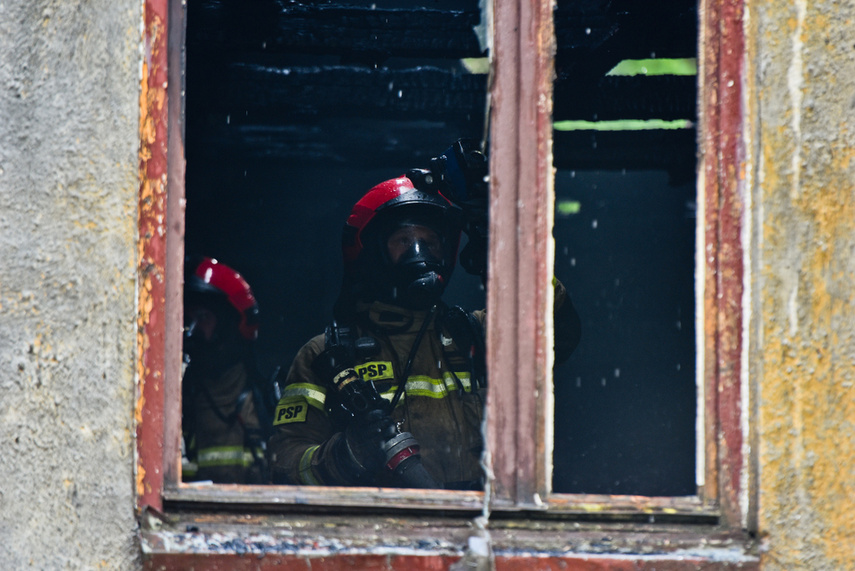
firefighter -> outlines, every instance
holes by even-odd
[[[274,483],[318,485],[357,485],[459,489],[482,489],[483,481],[481,465],[483,408],[486,386],[483,331],[484,311],[470,313],[443,303],[441,297],[454,269],[464,219],[461,209],[438,191],[425,191],[415,186],[412,174],[392,179],[375,186],[357,202],[347,220],[342,236],[344,275],[342,288],[334,309],[335,323],[300,349],[291,367],[273,418],[274,432],[269,445]],[[578,318],[560,283],[556,287],[556,320],[569,324],[572,339],[561,341],[566,353],[578,340]]]
[[[259,309],[250,286],[237,271],[211,258],[188,258],[185,263],[184,308],[184,338],[183,349],[186,366],[182,383],[182,425],[184,452],[181,477],[185,481],[212,481],[216,483],[266,483],[270,478],[265,451],[270,415],[265,409],[264,382],[256,367],[253,346],[258,334]]]

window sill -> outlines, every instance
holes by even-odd
[[[147,511],[142,516],[140,537],[145,568],[166,570],[206,565],[227,565],[231,569],[263,569],[310,568],[309,560],[323,559],[323,568],[429,569],[446,568],[462,556],[470,536],[476,533],[473,522],[468,518],[442,516],[383,515],[207,513],[186,511],[163,514]],[[749,537],[707,524],[643,523],[500,518],[491,519],[489,529],[497,569],[529,569],[536,558],[541,569],[564,568],[573,562],[585,562],[585,569],[625,568],[629,563],[636,569],[760,569],[756,546]]]
[[[307,486],[268,486],[179,484],[165,488],[163,498],[167,510],[192,510],[212,508],[216,510],[270,512],[313,512],[334,510],[339,511],[355,508],[377,512],[403,511],[438,512],[477,515],[483,511],[483,493],[471,491],[417,490],[386,488],[319,487]],[[716,507],[704,502],[697,496],[675,497],[620,496],[573,494],[558,494],[539,504],[520,507],[494,502],[490,512],[499,517],[555,518],[583,521],[619,521],[645,523],[665,522],[716,525],[721,515]]]
[[[364,488],[296,486],[198,485],[181,484],[164,490],[163,498],[166,509],[196,509],[200,507],[213,506],[217,509],[247,509],[257,511],[302,511],[329,508],[339,510],[351,508],[381,510],[436,510],[481,513],[483,504],[483,493],[470,491],[420,490],[405,490],[390,488]]]

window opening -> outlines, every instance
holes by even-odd
[[[329,325],[342,280],[341,231],[352,205],[375,184],[424,166],[459,138],[482,140],[485,130],[487,82],[483,23],[478,0],[426,2],[410,1],[312,3],[308,2],[188,0],[186,55],[186,253],[215,258],[240,272],[250,285],[258,304],[258,339],[255,346],[258,368],[267,379],[279,368],[286,373],[298,348]],[[485,305],[480,278],[457,268],[444,300],[475,310]]]
[[[554,375],[555,406],[553,468],[553,491],[560,493],[620,494],[656,496],[683,496],[696,494],[696,400],[694,267],[696,212],[696,83],[697,7],[692,0],[651,3],[560,0],[555,13],[557,49],[554,95],[554,124],[556,276],[566,284],[584,324],[581,343],[568,362],[556,367]]]
[[[251,284],[260,304],[258,362],[265,375],[288,366],[299,345],[328,325],[341,278],[339,240],[341,224],[353,202],[374,184],[425,163],[458,137],[482,138],[487,82],[478,1],[449,5],[390,2],[368,9],[359,4],[245,3],[190,0],[187,5],[186,175],[188,252],[214,256],[238,269]],[[583,342],[569,362],[556,368],[553,490],[560,493],[598,493],[679,496],[695,493],[695,370],[694,263],[695,79],[691,72],[697,32],[696,7],[684,1],[638,8],[627,2],[558,2],[556,13],[557,52],[554,115],[554,163],[556,167],[556,275],[567,285],[583,320]],[[466,41],[418,43],[428,33],[405,28],[411,9],[438,17],[432,31],[466,30]],[[472,308],[483,306],[483,292],[467,298],[462,292],[479,292],[478,278],[457,270],[446,300]],[[353,33],[326,34],[345,14],[355,23]],[[363,26],[375,25],[379,13],[382,33],[365,35]],[[608,223],[621,231],[606,233]]]
[[[399,491],[390,496],[385,490],[374,490],[370,493],[366,492],[361,496],[343,492],[342,490],[324,490],[322,495],[315,490],[277,488],[275,498],[263,488],[256,488],[248,490],[240,487],[215,487],[205,491],[201,489],[192,489],[181,486],[176,486],[178,479],[176,475],[175,460],[178,456],[177,452],[178,444],[177,431],[176,427],[180,427],[180,423],[174,421],[178,413],[178,383],[172,381],[180,377],[172,369],[178,369],[179,359],[170,357],[177,357],[177,352],[180,348],[180,344],[169,342],[170,333],[175,338],[180,329],[173,324],[179,320],[177,316],[172,322],[172,327],[167,321],[166,338],[164,344],[167,357],[162,369],[158,366],[159,352],[163,347],[155,345],[162,340],[164,330],[161,323],[153,319],[146,326],[146,334],[155,341],[151,345],[154,349],[144,351],[145,377],[146,382],[142,389],[142,395],[147,398],[139,400],[141,410],[136,411],[143,417],[140,421],[140,450],[141,458],[138,479],[138,489],[141,500],[141,505],[151,505],[159,509],[161,502],[165,502],[168,507],[181,507],[185,505],[191,505],[198,506],[200,502],[215,504],[254,505],[269,507],[271,503],[284,504],[293,503],[306,504],[348,506],[364,506],[366,501],[372,502],[379,507],[387,508],[392,507],[412,508],[420,506],[439,507],[467,508],[481,509],[481,498],[476,495],[459,492],[454,495],[455,500],[459,500],[456,505],[452,502],[445,503],[449,497],[441,494],[409,494]],[[706,444],[707,465],[706,469],[699,470],[699,474],[705,473],[708,479],[709,486],[705,486],[701,492],[700,497],[692,498],[653,498],[641,499],[636,496],[621,498],[610,498],[606,503],[598,504],[598,509],[605,509],[604,513],[615,515],[609,506],[613,507],[618,511],[628,509],[633,512],[643,507],[646,514],[647,507],[667,506],[666,513],[672,513],[674,505],[678,510],[683,509],[685,514],[689,511],[694,514],[699,507],[707,517],[717,517],[718,502],[723,496],[722,513],[730,523],[738,520],[734,515],[738,506],[735,492],[729,488],[724,488],[739,472],[741,468],[739,449],[739,433],[733,429],[734,423],[725,422],[734,414],[739,414],[739,403],[735,395],[739,395],[738,382],[732,385],[722,382],[717,368],[704,365],[705,387],[708,391],[705,401],[706,418],[701,419],[707,432],[707,438],[704,443],[697,438],[699,446]],[[501,162],[512,165],[518,163],[530,171],[534,165],[531,159],[535,158],[538,173],[546,173],[551,162],[549,158],[551,149],[546,145],[540,144],[549,142],[542,134],[541,122],[537,122],[537,128],[532,127],[532,123],[515,121],[515,110],[523,115],[530,114],[532,107],[536,107],[539,120],[545,118],[550,110],[540,104],[542,97],[531,97],[532,94],[543,94],[548,93],[548,83],[551,79],[551,73],[545,73],[543,66],[515,65],[518,61],[512,54],[523,54],[527,59],[528,64],[534,59],[539,63],[550,63],[550,58],[543,53],[538,53],[532,58],[533,52],[528,44],[520,44],[521,39],[517,37],[518,28],[514,14],[515,8],[520,7],[509,3],[501,3],[497,4],[505,18],[499,17],[494,21],[501,23],[496,29],[503,30],[504,34],[496,34],[496,38],[504,37],[502,47],[509,46],[513,48],[504,53],[509,57],[501,58],[510,64],[504,68],[511,73],[505,73],[504,77],[515,77],[515,82],[508,83],[507,78],[503,85],[505,93],[517,94],[517,88],[523,96],[511,100],[522,101],[532,104],[537,100],[537,105],[532,105],[527,109],[519,107],[505,106],[505,112],[510,108],[511,113],[497,113],[496,117],[503,118],[503,128],[495,131],[511,135],[507,139],[514,148],[509,150],[508,146],[501,149],[495,146],[492,150],[498,155],[500,149],[504,157],[511,160]],[[501,509],[506,505],[513,509],[530,507],[543,508],[544,504],[539,500],[549,497],[550,487],[545,479],[552,475],[551,466],[543,462],[545,456],[541,447],[542,442],[547,455],[551,449],[552,433],[551,427],[545,427],[543,420],[551,425],[551,410],[547,411],[546,407],[551,408],[552,400],[544,399],[541,391],[528,392],[525,386],[519,385],[523,388],[514,395],[512,390],[502,392],[507,398],[500,404],[507,405],[507,409],[518,410],[521,414],[525,414],[527,418],[524,427],[530,428],[534,426],[536,430],[530,430],[528,435],[523,431],[515,431],[514,435],[519,440],[508,447],[509,453],[504,455],[500,462],[494,462],[494,471],[497,475],[496,482],[501,483],[503,487],[493,496],[501,501],[495,503],[494,507]],[[175,284],[180,284],[180,280],[175,273],[175,269],[179,267],[179,253],[183,253],[183,187],[181,183],[184,179],[183,172],[183,159],[185,150],[180,135],[182,113],[178,108],[182,98],[176,95],[184,93],[180,75],[184,72],[180,61],[184,54],[178,50],[171,47],[169,51],[169,65],[170,79],[168,83],[170,94],[169,124],[171,129],[169,135],[169,155],[171,165],[169,169],[169,193],[167,197],[170,204],[167,220],[169,226],[167,234],[170,240],[163,239],[163,233],[146,234],[145,239],[153,238],[152,245],[144,241],[140,244],[147,252],[153,254],[153,259],[158,263],[165,261],[162,249],[163,243],[167,241],[168,247],[165,256],[168,260],[167,266],[170,270],[167,276],[167,284],[173,284],[167,288],[167,317],[179,312],[169,311],[170,301],[173,308],[180,308],[180,291]],[[530,343],[516,354],[526,356],[522,360],[514,358],[502,361],[513,365],[517,364],[521,366],[511,366],[506,368],[502,376],[502,385],[505,389],[512,385],[517,386],[516,379],[531,373],[537,380],[537,387],[547,387],[549,380],[543,369],[544,360],[539,359],[546,353],[541,350],[547,347],[545,336],[541,326],[545,319],[549,297],[542,292],[547,291],[538,284],[545,283],[552,275],[552,263],[544,263],[549,256],[528,256],[530,250],[525,247],[518,247],[514,251],[523,255],[513,255],[514,259],[536,259],[542,261],[535,272],[528,272],[532,274],[537,273],[537,279],[526,281],[520,272],[520,278],[515,287],[509,288],[514,292],[525,291],[532,295],[512,295],[501,300],[500,307],[511,306],[516,299],[521,310],[517,312],[515,318],[513,311],[509,312],[510,316],[506,321],[503,331],[513,331],[517,325],[522,325],[526,332],[531,332],[532,327],[537,330],[531,335],[508,335],[506,340],[515,343],[525,345],[526,341],[533,338],[538,340],[534,343]],[[717,257],[720,245],[719,241],[724,239],[725,249],[729,243],[730,235],[724,236],[716,232],[721,230],[721,226],[714,217],[721,214],[720,201],[733,200],[733,190],[730,181],[708,175],[706,179],[706,215],[705,220],[709,223],[706,227],[706,246],[712,248],[714,255],[710,257],[704,268],[704,306],[707,320],[711,316],[716,324],[724,320],[739,323],[739,311],[732,312],[722,309],[740,298],[736,294],[734,298],[733,292],[738,292],[738,288],[718,290],[718,283],[713,283],[722,266],[726,269],[732,267],[728,264],[734,264],[733,259],[725,257],[723,264]],[[537,198],[536,205],[548,204],[546,200],[540,201],[544,197],[549,198],[552,190],[545,178],[536,181],[535,192],[531,193],[521,192],[513,192],[503,195],[510,197],[517,196],[523,199],[519,202],[512,200],[505,200],[506,205],[512,203],[516,204],[516,213],[512,207],[503,210],[502,228],[508,232],[500,234],[504,236],[510,236],[514,227],[519,231],[520,225],[514,223],[514,214],[519,215],[518,219],[525,218],[525,230],[533,229],[537,231],[530,233],[526,232],[525,236],[534,235],[538,238],[535,242],[535,246],[540,247],[545,245],[547,251],[551,251],[551,243],[543,238],[548,235],[550,229],[548,224],[539,224],[543,218],[539,212],[537,216],[521,216],[530,213],[535,209],[524,208],[526,200],[533,196]],[[577,160],[587,166],[589,171],[599,167],[597,159],[603,157],[594,153],[586,155],[583,150],[602,148],[601,141],[609,141],[608,137],[597,138],[597,145],[585,145],[567,146],[565,142],[574,140],[578,132],[556,129],[555,159],[554,163],[560,170],[564,169],[573,172],[581,172],[585,169],[574,171],[572,160]],[[719,46],[721,38],[713,33],[710,43],[711,47],[705,55],[712,55],[713,65],[709,65],[709,61],[703,66],[704,92],[706,96],[706,102],[704,120],[709,122],[708,114],[714,121],[721,111],[720,107],[731,109],[734,101],[724,102],[719,107],[718,102],[714,95],[719,92],[709,87],[716,84],[716,80],[724,73],[722,69],[728,72],[736,59],[725,61],[723,66],[715,57],[715,46]],[[715,152],[720,149],[731,150],[726,144],[720,132],[713,129],[707,135],[704,140],[705,173],[709,174],[715,171],[714,159],[720,158]],[[578,509],[589,512],[591,498],[581,497],[568,497],[550,497],[547,505],[569,513],[574,513],[574,505]],[[733,359],[731,354],[726,354],[719,352],[720,335],[708,335],[709,339],[704,339],[705,357],[704,363],[708,364],[717,359],[717,364],[721,365],[726,357],[730,363]],[[556,204],[557,214],[570,216],[582,212],[584,207],[584,202],[573,196],[560,197]],[[514,73],[514,71],[536,69],[541,71],[537,76],[537,90],[528,90],[532,82],[518,80],[527,74]],[[209,142],[213,145],[223,144],[223,140],[219,140],[210,133],[197,131],[197,141]],[[180,27],[176,29],[170,26],[169,46],[182,46],[184,42],[177,39],[181,31]],[[679,156],[679,153],[672,155],[665,153],[658,153],[653,156],[664,164],[671,165],[674,157]],[[502,256],[493,251],[490,255],[497,256],[492,259],[495,266],[505,270],[513,268],[513,264],[497,263]],[[618,156],[628,164],[632,164],[630,159],[637,156],[637,153],[622,152],[614,154],[610,157]],[[716,10],[708,10],[707,18],[709,22],[717,22]],[[170,3],[170,7],[174,12],[183,10],[183,3]],[[515,408],[513,401],[514,396],[529,401]],[[161,412],[158,402],[160,394],[166,394],[165,405]],[[164,140],[158,131],[155,142],[165,150]],[[141,188],[143,201],[150,199],[145,191],[149,188],[144,184]],[[147,85],[152,86],[166,86],[167,82],[162,82],[157,79]],[[562,113],[555,113],[557,125],[563,120],[577,120],[575,119],[562,119]],[[533,19],[540,23],[550,23],[539,14]],[[221,116],[227,124],[231,124],[231,113]],[[582,120],[602,122],[602,117],[590,117]],[[158,453],[162,445],[165,453],[160,464]],[[717,446],[725,435],[729,446]],[[722,128],[722,133],[732,133],[733,124],[726,125],[730,130]],[[210,95],[213,102],[220,101],[221,94]],[[736,277],[741,276],[741,268],[736,262]],[[524,132],[522,136],[517,136],[514,130],[518,127]],[[731,479],[726,481],[720,478],[721,473],[725,474]],[[505,178],[505,182],[519,180],[511,176]],[[502,430],[492,432],[505,436],[509,434]],[[499,100],[499,90],[494,90],[495,101]],[[737,226],[738,216],[728,221]],[[193,53],[189,45],[193,42],[188,41],[187,55]],[[167,383],[161,384],[160,380],[165,373]],[[558,486],[553,487],[560,493],[567,492]],[[705,31],[709,33],[716,26],[707,26]],[[510,168],[506,170],[512,174],[520,169]],[[254,23],[264,21],[267,25],[267,20],[255,18]],[[537,152],[526,153],[526,149],[531,150],[537,147]],[[212,166],[216,161],[209,158],[207,163]],[[549,437],[545,438],[538,437],[545,431]],[[531,482],[536,482],[537,490],[532,489]],[[514,275],[505,271],[502,275],[506,277]],[[149,269],[157,271],[157,266],[152,264]],[[527,18],[532,15],[523,11],[522,15]],[[557,462],[562,459],[557,455],[552,459]],[[566,151],[579,152],[575,157]],[[495,427],[496,422],[492,420],[490,430]],[[531,303],[520,301],[527,299],[535,300]],[[503,336],[493,335],[492,339],[496,340]],[[208,120],[203,115],[201,120],[203,124]],[[159,28],[153,26],[152,33],[157,32]],[[728,155],[725,160],[732,160],[734,156]],[[156,104],[157,99],[153,97],[149,100]],[[231,24],[237,20],[226,18]],[[150,362],[154,364],[150,371],[148,366]],[[518,446],[517,442],[522,442],[526,446]],[[549,45],[548,41],[537,45]],[[188,158],[193,153],[188,150],[187,154]],[[319,57],[325,54],[310,54]],[[687,148],[682,145],[678,145],[679,149]],[[709,398],[709,395],[717,395],[716,398]],[[158,437],[161,430],[164,438]],[[559,33],[562,29],[562,25],[558,25]],[[542,463],[534,467],[535,461]],[[560,76],[556,86],[561,84]],[[144,338],[143,349],[147,347]],[[495,470],[497,464],[502,470]],[[179,121],[173,121],[175,117],[179,117]],[[173,21],[182,21],[178,17]],[[536,138],[535,144],[529,144]],[[679,168],[672,172],[681,172]],[[533,178],[527,175],[527,181]],[[501,161],[494,161],[495,166]],[[739,251],[738,244],[734,251]],[[542,33],[542,29],[538,29],[538,33]],[[514,49],[515,45],[522,49]],[[152,204],[160,204],[155,200]],[[188,235],[188,243],[192,238]],[[559,71],[563,68],[558,64]],[[698,462],[703,463],[704,457]],[[467,66],[473,63],[467,61]],[[153,278],[159,278],[155,273]],[[530,319],[533,314],[536,319]],[[536,365],[538,371],[533,371]],[[503,373],[500,367],[498,373]],[[160,392],[165,385],[165,391]],[[499,450],[496,446],[492,450]],[[587,136],[591,133],[582,133]],[[668,172],[673,174],[669,167]],[[497,390],[492,393],[497,395]],[[511,189],[515,186],[511,183]],[[229,227],[228,231],[234,231]],[[498,40],[496,45],[498,51]],[[587,29],[582,32],[587,33]],[[510,41],[506,41],[509,36]],[[531,286],[536,283],[536,287]]]

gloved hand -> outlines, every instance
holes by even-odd
[[[356,415],[345,429],[343,442],[347,449],[348,456],[360,473],[374,473],[384,466],[386,459],[386,453],[382,445],[397,434],[396,424],[384,410],[374,409],[364,414]]]

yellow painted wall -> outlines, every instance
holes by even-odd
[[[745,189],[751,205],[747,237],[751,322],[748,332],[757,468],[758,525],[764,544],[763,569],[855,570],[855,352],[855,160],[855,3],[789,1],[748,2],[746,14],[746,150]]]

